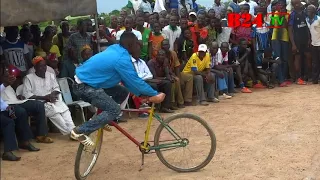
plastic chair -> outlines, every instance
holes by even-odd
[[[80,108],[81,112],[81,114],[83,122],[87,121],[86,120],[84,113],[84,112],[83,108],[92,106],[91,105],[91,104],[80,100],[78,101],[73,101],[71,94],[70,88],[69,87],[68,80],[71,80],[69,81],[74,82],[73,79],[67,77],[61,78],[57,79],[59,86],[60,86],[61,94],[65,103],[69,106],[78,106]]]

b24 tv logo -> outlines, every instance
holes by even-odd
[[[252,18],[252,15],[248,13],[243,14],[233,13],[229,13],[228,16],[228,26],[233,28],[242,27],[250,28],[254,25],[257,27],[277,28],[283,28],[285,27],[285,23],[284,23],[286,19],[289,19],[289,13],[277,12],[273,13],[268,13],[266,16],[270,18],[270,24],[266,26],[265,26],[263,14],[258,14],[256,17]]]

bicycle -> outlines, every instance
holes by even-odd
[[[135,144],[138,146],[142,156],[142,160],[140,170],[141,171],[144,165],[144,155],[151,153],[154,151],[161,162],[167,167],[178,172],[192,172],[197,171],[205,167],[212,159],[216,150],[216,138],[214,133],[206,122],[196,115],[184,113],[171,116],[164,120],[161,116],[154,112],[155,108],[155,104],[153,103],[150,109],[124,109],[123,112],[130,112],[149,113],[149,117],[145,133],[144,141],[140,142],[133,137],[116,123],[113,120],[109,125],[113,126]],[[86,179],[96,163],[101,149],[103,137],[103,128],[101,128],[90,135],[94,143],[94,146],[90,148],[86,148],[83,144],[80,143],[77,153],[75,163],[75,176],[77,180],[82,180]],[[202,161],[191,167],[186,168],[178,166],[173,163],[168,161],[165,156],[165,151],[189,147],[191,140],[197,139],[202,141],[200,136],[205,134],[205,137],[209,137],[209,142],[208,144],[201,142],[205,147],[199,150],[200,153],[191,153],[192,157],[197,160],[202,159],[198,156],[206,149],[210,149],[208,153]],[[182,133],[178,134],[172,127],[174,121],[179,122],[179,127],[181,127],[183,121],[177,121],[179,118],[185,118],[191,122],[197,122],[200,126],[205,128],[206,132],[201,131],[197,131],[197,135],[194,137],[185,137],[189,134]],[[160,123],[155,133],[153,146],[150,145],[149,136],[153,117]],[[81,158],[84,153],[89,153],[92,157],[88,166],[85,166],[85,173],[80,173]],[[171,137],[171,140],[160,140],[161,136],[164,131],[169,133],[165,138]],[[189,160],[186,156],[185,148],[183,149],[182,162]],[[175,158],[182,154],[174,154]],[[190,130],[193,130],[195,126],[192,126]],[[199,141],[194,142],[200,145]],[[186,122],[184,121],[184,127]],[[191,152],[189,148],[187,149]]]

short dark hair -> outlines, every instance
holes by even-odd
[[[248,41],[244,38],[240,38],[239,40],[239,44],[243,42],[247,42]]]
[[[77,24],[77,26],[81,26],[84,22],[85,24],[85,20],[83,19],[78,19]]]
[[[122,46],[126,47],[127,45],[126,43],[129,41],[137,40],[137,37],[131,32],[126,31],[124,32],[123,33],[120,38],[119,44]]]
[[[264,49],[264,53],[272,53],[273,51],[274,50],[270,47]]]
[[[18,29],[18,26],[7,26],[5,28],[4,26],[4,31],[6,34],[10,34],[9,33],[14,31]]]

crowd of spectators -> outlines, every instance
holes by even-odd
[[[218,103],[223,99],[231,99],[237,93],[252,93],[252,88],[265,88],[286,87],[294,83],[301,85],[307,85],[309,81],[314,84],[318,84],[320,69],[320,8],[317,0],[311,0],[304,2],[293,0],[288,3],[284,0],[267,1],[263,0],[257,1],[247,0],[240,2],[233,0],[227,7],[218,0],[214,1],[212,8],[200,10],[195,0],[158,0],[154,1],[140,0],[129,0],[128,7],[132,12],[122,10],[119,16],[110,16],[110,25],[103,19],[98,20],[99,33],[97,33],[90,19],[78,19],[76,31],[71,31],[68,21],[61,21],[59,29],[55,26],[47,26],[42,34],[38,25],[23,25],[20,29],[16,26],[4,27],[5,40],[1,42],[0,50],[1,60],[1,130],[4,143],[4,152],[1,159],[15,161],[21,159],[11,152],[19,148],[34,151],[40,150],[29,142],[34,137],[38,143],[52,143],[53,141],[48,135],[47,118],[58,128],[63,135],[68,135],[75,126],[68,107],[63,101],[57,78],[67,77],[74,79],[76,67],[80,66],[96,54],[117,43],[124,32],[132,32],[141,43],[141,55],[139,59],[131,58],[132,63],[139,77],[145,81],[154,89],[166,93],[166,98],[159,107],[159,111],[165,113],[172,113],[181,108],[198,105],[206,106],[210,103]],[[252,19],[259,14],[263,15],[263,26],[240,27],[228,27],[229,13],[249,14]],[[284,14],[284,25],[280,28],[269,28],[271,18],[266,15],[275,12],[285,12],[291,16]],[[135,108],[148,106],[140,98],[130,93],[130,101]],[[29,124],[29,116],[36,120],[36,135],[31,130]],[[74,101],[79,99],[72,93]],[[144,118],[147,114],[140,114]]]

